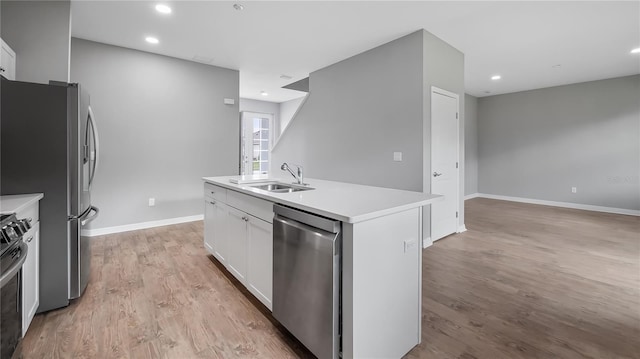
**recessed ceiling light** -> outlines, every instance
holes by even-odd
[[[237,3],[233,5],[233,7],[235,10],[242,11],[244,8],[245,7],[241,4],[237,4]]]
[[[155,9],[159,12],[165,14],[169,14],[173,11],[172,10],[169,6],[163,4],[159,4],[155,6]]]
[[[559,69],[563,66],[560,64],[555,64],[557,65],[553,65],[552,68],[555,69]]]
[[[264,96],[268,96],[268,93],[265,91],[261,91],[261,95]]]
[[[292,79],[292,76],[287,75],[283,74],[280,77],[281,79],[290,80]]]
[[[149,36],[144,39],[149,43],[154,44],[158,44],[159,42],[159,40],[158,39],[154,37]]]
[[[484,91],[485,94],[489,94],[492,92],[488,91]]]
[[[495,75],[491,77],[491,80],[500,80],[501,78],[501,76],[499,75]]]
[[[635,48],[634,50],[633,48],[630,52],[630,53],[635,54],[636,54],[640,53],[640,48]]]

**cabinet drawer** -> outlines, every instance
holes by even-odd
[[[269,223],[273,223],[273,203],[269,201],[261,199],[230,190],[227,194],[227,204],[244,212],[252,215]]]
[[[225,189],[225,188],[208,183],[205,182],[204,187],[204,193],[205,197],[212,199],[215,199],[224,202],[228,201],[227,200],[227,189]]]

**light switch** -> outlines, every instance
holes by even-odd
[[[402,152],[394,152],[393,155],[393,160],[396,161],[402,161]]]

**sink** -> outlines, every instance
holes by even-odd
[[[313,190],[314,188],[299,186],[291,184],[277,183],[269,183],[265,184],[252,186],[250,187],[263,190],[270,192],[281,193],[300,192],[299,191]]]

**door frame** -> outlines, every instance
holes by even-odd
[[[464,232],[460,224],[460,205],[461,191],[460,187],[461,179],[461,172],[462,164],[460,161],[460,142],[461,138],[460,131],[461,114],[460,107],[460,96],[456,93],[439,88],[435,86],[431,86],[430,97],[430,112],[431,116],[430,127],[431,138],[430,143],[431,148],[430,159],[430,170],[428,174],[430,178],[429,183],[430,189],[430,193],[433,193],[432,189],[433,185],[433,179],[432,175],[433,171],[433,158],[434,154],[433,143],[434,134],[433,129],[433,98],[434,94],[438,94],[456,99],[456,140],[456,161],[458,165],[457,167],[456,184],[456,193],[455,206],[458,214],[456,223],[457,225],[455,231],[452,233],[459,233]],[[433,207],[430,210],[430,225],[429,240],[433,242],[442,238],[434,240],[432,235],[433,231]]]
[[[274,146],[274,139],[275,141],[274,133],[275,119],[275,115],[271,113],[251,111],[240,111],[239,122],[239,155],[240,159],[239,164],[239,174],[242,175],[244,170],[243,161],[243,150],[244,152],[243,143],[243,122],[244,116],[267,118],[269,119],[269,162],[271,157],[271,152]]]

